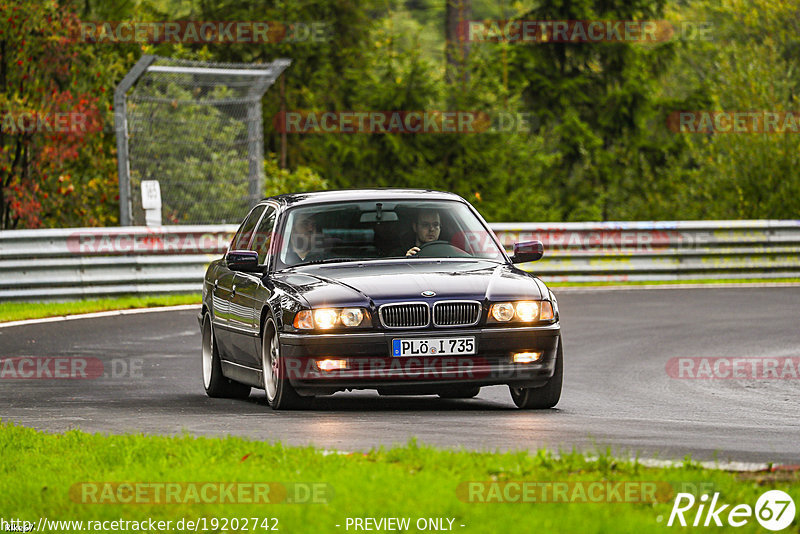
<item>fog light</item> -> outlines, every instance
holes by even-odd
[[[347,368],[347,361],[343,359],[325,359],[317,361],[317,367],[322,371],[331,371],[345,369]]]
[[[521,352],[513,354],[513,363],[530,363],[535,362],[539,360],[541,356],[541,352]]]

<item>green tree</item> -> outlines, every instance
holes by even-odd
[[[509,51],[509,76],[512,89],[521,91],[525,108],[535,114],[557,139],[559,159],[554,168],[550,188],[554,193],[560,220],[594,220],[625,219],[647,215],[649,204],[654,201],[667,178],[664,174],[664,164],[681,149],[679,143],[664,135],[665,127],[660,119],[668,103],[658,96],[658,82],[674,56],[674,43],[649,44],[622,41],[618,42],[556,42],[517,44]],[[519,16],[521,20],[655,20],[663,18],[665,0],[616,0],[599,2],[595,0],[541,1],[537,7]]]
[[[664,93],[695,102],[683,110],[796,112],[800,93],[800,39],[795,28],[800,17],[800,2],[794,0],[704,1],[685,6],[674,6],[669,16],[676,21],[704,21],[708,33],[682,40],[678,58],[664,83]],[[688,148],[684,165],[672,168],[676,181],[687,185],[683,216],[693,218],[735,219],[742,218],[797,218],[800,208],[800,139],[796,133],[673,134],[682,138]],[[698,94],[709,95],[702,103],[695,100]]]

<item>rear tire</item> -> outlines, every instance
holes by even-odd
[[[480,391],[481,387],[462,387],[443,391],[438,393],[438,397],[445,399],[467,399],[472,398],[478,395]]]
[[[243,399],[249,396],[251,387],[229,379],[223,375],[221,367],[220,357],[215,337],[210,313],[206,313],[203,320],[202,343],[202,373],[204,386],[207,396],[214,398],[230,398]]]
[[[305,408],[311,404],[313,397],[301,397],[292,386],[288,378],[285,360],[281,357],[279,336],[272,318],[268,318],[262,330],[262,381],[270,407],[274,410],[291,410]]]
[[[559,335],[554,374],[544,386],[533,388],[514,388],[509,386],[512,399],[517,407],[521,409],[548,409],[553,407],[559,402],[562,390],[563,372],[563,354],[561,338]]]

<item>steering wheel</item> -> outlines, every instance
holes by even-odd
[[[444,240],[436,240],[421,244],[419,247],[419,251],[416,255],[417,257],[428,258],[443,258],[466,257],[471,257],[470,254]]]

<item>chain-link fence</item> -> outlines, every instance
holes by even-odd
[[[289,64],[290,60],[277,60],[268,64],[224,64],[196,62],[145,55],[129,73],[117,89],[115,100],[117,122],[120,180],[121,225],[144,225],[140,185],[143,180],[157,180],[160,184],[162,204],[162,223],[167,224],[210,224],[238,222],[249,207],[263,196],[264,181],[263,166],[262,96]]]

